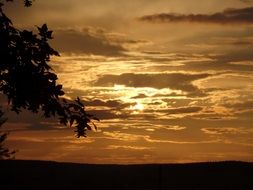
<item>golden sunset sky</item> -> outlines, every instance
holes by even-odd
[[[71,99],[79,96],[86,103],[86,109],[102,120],[98,124],[98,131],[88,132],[88,138],[77,139],[73,130],[60,125],[53,119],[47,120],[37,115],[25,111],[18,116],[7,110],[8,121],[4,128],[10,131],[8,147],[20,150],[16,155],[16,159],[33,159],[88,163],[154,163],[234,160],[253,161],[253,1],[249,0],[91,0],[36,0],[31,8],[24,8],[21,1],[5,5],[5,11],[11,18],[15,26],[32,30],[45,23],[54,31],[54,39],[50,44],[61,53],[61,57],[53,57],[51,63],[66,91],[66,97]]]

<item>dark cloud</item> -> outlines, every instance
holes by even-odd
[[[253,102],[252,100],[250,101],[246,101],[238,103],[236,103],[224,104],[225,107],[232,108],[236,111],[240,111],[253,110]]]
[[[89,30],[78,31],[76,30],[70,29],[68,30],[57,30],[55,33],[55,38],[53,41],[53,47],[61,52],[72,53],[92,54],[96,55],[111,56],[120,56],[124,55],[123,52],[126,51],[120,44],[116,44],[111,41],[107,38],[105,36],[101,31],[97,32],[99,34],[96,34],[96,31],[93,35]]]
[[[251,0],[238,0],[244,3],[252,3],[253,1]]]
[[[253,41],[251,40],[239,40],[234,42],[231,44],[238,46],[238,45],[241,46],[239,45],[244,46],[250,46],[248,45],[252,46],[253,45]]]
[[[120,101],[116,100],[111,100],[105,101],[97,99],[93,100],[83,100],[84,105],[86,106],[90,106],[99,107],[99,106],[104,107],[114,108],[121,109],[128,107],[132,105],[131,103],[124,103]]]
[[[201,111],[203,108],[201,107],[197,107],[197,106],[195,107],[188,107],[174,108],[166,110],[169,111],[166,113],[170,114],[174,114],[189,113],[193,113]]]
[[[158,99],[163,98],[178,97],[183,97],[186,95],[182,94],[178,94],[174,92],[167,94],[158,94],[160,93],[151,96],[147,96],[146,94],[141,93],[136,96],[131,97],[131,99],[136,99],[151,98],[160,98]]]
[[[195,69],[205,69],[217,70],[217,71],[221,70],[245,72],[252,72],[253,70],[253,65],[241,64],[233,64],[236,62],[243,62],[247,61],[252,62],[253,60],[252,48],[251,47],[247,48],[243,48],[239,47],[241,49],[233,50],[232,50],[228,53],[226,53],[222,55],[217,55],[211,56],[209,57],[215,61],[209,62],[197,63],[193,65],[195,65]],[[189,64],[189,68],[191,67]]]
[[[141,93],[141,94],[136,95],[138,96],[130,97],[133,99],[139,99],[146,98],[150,97],[146,95]]]
[[[114,84],[125,85],[131,87],[151,87],[159,89],[165,88],[169,88],[178,90],[182,90],[187,92],[191,92],[200,91],[197,87],[192,84],[192,80],[193,81],[200,79],[206,78],[211,75],[207,74],[184,74],[180,73],[158,74],[143,74],[123,73],[125,74],[117,75],[105,75],[101,77],[96,81],[94,85],[97,86],[114,86]]]
[[[55,118],[47,118],[43,117],[42,111],[37,114],[32,113],[26,110],[22,110],[22,112],[18,114],[17,114],[14,112],[12,112],[6,111],[5,115],[8,119],[5,125],[5,130],[10,131],[26,131],[30,130],[34,131],[53,130],[63,130],[67,129],[67,127],[58,123],[58,120]]]
[[[165,13],[150,15],[144,16],[139,19],[143,21],[154,22],[162,22],[166,23],[177,22],[188,22],[207,23],[228,24],[240,24],[253,23],[253,7],[246,7],[248,8],[236,9],[227,9],[222,12],[218,12],[213,14],[185,14]]]
[[[88,113],[95,116],[101,120],[120,119],[126,119],[130,117],[129,113],[125,113],[121,112],[123,113],[116,112],[113,110],[93,110],[91,111],[87,111],[87,113]]]

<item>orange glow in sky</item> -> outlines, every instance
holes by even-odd
[[[84,139],[76,139],[73,130],[59,125],[55,119],[47,120],[26,111],[18,116],[11,112],[7,111],[8,119],[5,128],[11,132],[7,143],[10,148],[17,149],[16,159],[34,159],[89,163],[146,163],[187,162],[229,160],[253,161],[253,6],[253,1],[233,0],[222,1],[218,0],[152,0],[82,0],[66,1],[36,0],[31,8],[23,8],[21,2],[9,3],[5,9],[15,25],[21,28],[30,28],[45,23],[54,31],[51,45],[60,52],[61,57],[54,57],[51,63],[66,91],[66,97],[71,98],[78,96],[85,102],[87,110],[102,120],[97,125],[100,130],[88,132],[88,137]]]

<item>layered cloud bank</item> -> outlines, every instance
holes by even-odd
[[[12,11],[20,27],[31,26],[45,20],[54,31],[54,39],[51,45],[61,52],[61,57],[52,58],[52,66],[58,74],[59,80],[63,83],[67,98],[74,98],[78,96],[83,100],[89,113],[94,114],[102,120],[98,125],[98,131],[89,133],[88,138],[79,140],[75,138],[71,129],[64,128],[54,120],[46,120],[37,115],[31,115],[27,111],[18,116],[8,111],[9,119],[5,129],[11,131],[9,145],[15,149],[20,149],[16,158],[25,159],[36,159],[98,163],[124,163],[181,162],[224,160],[239,160],[252,161],[253,155],[252,125],[253,119],[253,24],[253,1],[229,0],[225,1],[215,0],[206,1],[192,0],[165,1],[127,0],[118,1],[78,0],[71,4],[67,1],[55,2],[47,0],[35,2],[34,9],[28,9],[23,16],[20,11]]]

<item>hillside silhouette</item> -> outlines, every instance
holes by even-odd
[[[0,163],[0,190],[32,189],[37,190],[47,189],[62,190],[83,189],[100,190],[104,189],[113,190],[188,190],[253,190],[253,163],[239,162],[230,161],[226,162],[201,163],[181,164],[155,164],[133,165],[102,165],[84,164],[62,163],[42,161],[1,160]]]

